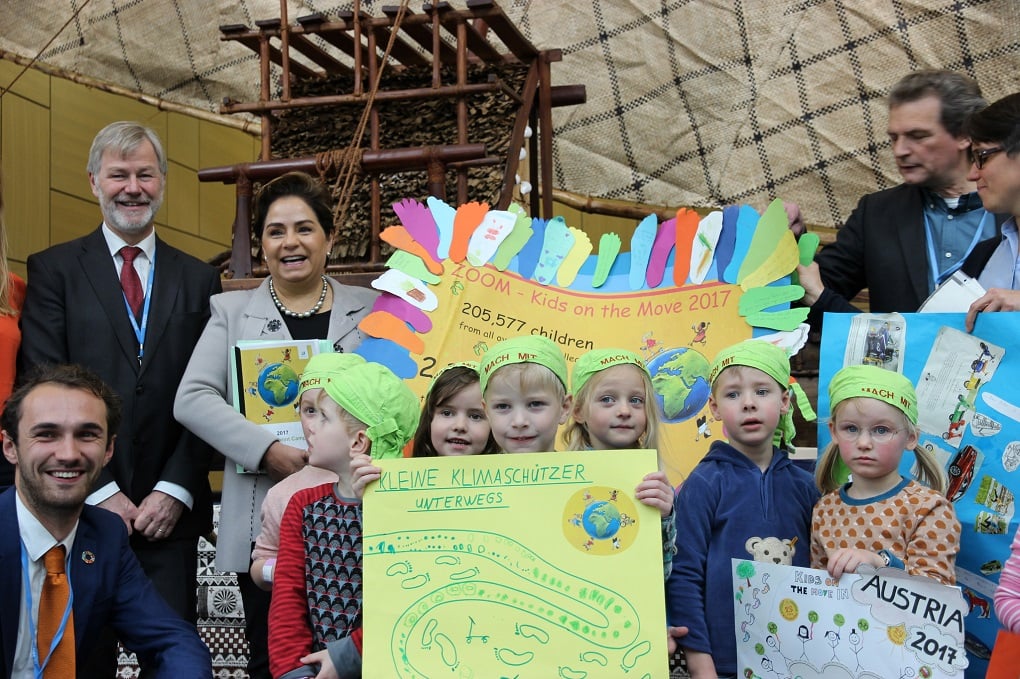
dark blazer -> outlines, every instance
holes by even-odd
[[[869,292],[870,310],[877,313],[898,312],[915,312],[928,296],[928,275],[929,271],[923,213],[924,209],[924,190],[918,186],[902,184],[892,188],[863,196],[843,227],[838,230],[835,242],[823,248],[816,257],[825,291],[812,307],[810,320],[816,328],[824,311],[859,312],[848,301],[866,287]],[[1007,219],[1009,215],[995,215],[997,228]]]
[[[21,318],[22,339],[18,373],[40,363],[79,363],[97,372],[123,399],[123,421],[117,433],[114,455],[98,481],[100,487],[114,480],[135,505],[151,492],[159,480],[185,487],[194,497],[194,509],[183,513],[172,534],[176,537],[196,537],[211,529],[211,506],[208,473],[211,449],[172,418],[174,394],[209,315],[209,298],[221,290],[218,273],[210,266],[170,246],[157,238],[153,287],[143,359],[139,366],[137,342],[127,312],[116,268],[100,228],[85,236],[50,248],[27,259],[28,288]]]
[[[210,654],[194,628],[170,610],[143,572],[128,543],[128,537],[123,523],[117,515],[99,508],[86,506],[81,515],[73,544],[69,576],[74,597],[73,610],[77,660],[79,667],[90,653],[102,627],[110,624],[127,647],[136,652],[157,677],[212,677]],[[15,504],[14,488],[0,494],[0,650],[3,662],[3,676],[10,676],[16,649],[23,580],[20,555],[20,540]],[[82,555],[87,552],[95,557],[94,563],[86,564]]]

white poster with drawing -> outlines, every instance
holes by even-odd
[[[738,676],[750,678],[797,677],[801,679],[873,679],[961,677],[968,663],[964,648],[964,621],[968,608],[959,590],[920,576],[911,576],[898,569],[867,570],[862,567],[859,574],[845,574],[836,582],[826,571],[733,559]]]

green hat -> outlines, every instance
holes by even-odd
[[[455,368],[466,368],[478,373],[479,367],[479,363],[476,361],[462,361],[448,364],[437,372],[431,381],[427,390],[427,394],[431,392],[441,376],[448,371]]]
[[[377,459],[402,457],[402,449],[411,438],[416,427],[419,413],[419,400],[406,384],[385,366],[363,360],[350,363],[338,372],[331,374],[323,386],[327,394],[348,413],[367,425],[366,433],[372,444],[372,457]]]
[[[902,411],[911,423],[916,425],[918,421],[917,396],[913,384],[902,374],[875,366],[865,365],[853,365],[841,369],[832,377],[828,388],[831,413],[839,403],[850,398],[870,398],[882,401]]]
[[[365,359],[359,355],[351,353],[343,353],[327,352],[313,355],[306,364],[300,380],[299,397],[308,389],[323,388],[327,382],[349,367],[365,363]]]
[[[494,372],[503,366],[520,363],[533,363],[544,366],[553,372],[566,389],[568,372],[565,358],[560,350],[552,340],[540,335],[526,335],[505,340],[496,344],[484,354],[479,367],[481,388],[484,394],[489,380]]]
[[[575,363],[572,374],[572,393],[575,397],[592,376],[601,371],[617,365],[631,364],[636,366],[647,374],[647,369],[642,359],[636,354],[630,351],[622,349],[597,349],[584,353]]]
[[[709,381],[712,385],[724,369],[736,365],[756,368],[770,376],[785,389],[791,390],[795,398],[795,402],[805,420],[812,421],[817,418],[804,391],[796,381],[791,379],[789,358],[785,349],[761,339],[748,339],[724,349],[717,355],[709,371]],[[783,439],[792,444],[796,431],[793,421],[793,407],[782,415],[774,436],[774,445],[780,445]]]

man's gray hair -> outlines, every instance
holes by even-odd
[[[133,151],[145,140],[151,142],[156,154],[160,172],[165,177],[168,170],[166,157],[158,136],[153,130],[139,123],[131,121],[120,121],[109,124],[98,133],[93,141],[88,157],[87,170],[89,174],[97,175],[101,169],[102,157],[107,150],[112,150],[122,157]]]
[[[942,70],[925,70],[911,73],[894,85],[890,93],[888,102],[890,110],[902,104],[913,102],[928,96],[936,96],[941,104],[940,123],[954,137],[962,137],[964,123],[969,115],[987,106],[977,82],[968,76],[957,72]]]

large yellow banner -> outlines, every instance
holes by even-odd
[[[644,475],[656,468],[655,451],[637,450],[379,460],[383,478],[368,487],[364,500],[364,677],[495,679],[499,677],[665,677],[667,673],[661,527],[658,512],[633,500],[633,491]]]

